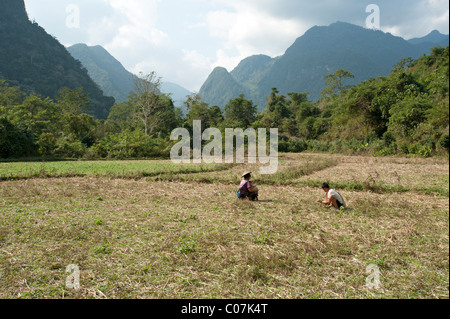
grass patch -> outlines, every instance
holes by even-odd
[[[449,190],[438,186],[430,186],[424,185],[423,187],[415,186],[410,187],[399,185],[387,185],[383,183],[374,182],[368,181],[347,181],[349,182],[334,181],[332,180],[328,182],[334,188],[351,191],[368,191],[376,193],[400,193],[415,192],[424,194],[429,195],[434,195],[444,197],[449,197]],[[323,182],[314,180],[305,180],[300,183],[306,186],[317,188],[320,188]]]
[[[5,180],[21,180],[33,178],[60,178],[83,177],[98,177],[134,179],[165,176],[169,180],[171,175],[203,173],[226,170],[233,166],[224,164],[175,164],[170,161],[162,160],[155,161],[72,161],[50,162],[24,162],[0,163],[0,181]]]
[[[74,298],[79,299],[102,298],[121,299],[130,298],[259,299],[344,298],[349,299],[372,298],[412,298],[443,299],[449,297],[449,201],[436,190],[448,177],[448,163],[409,159],[385,158],[366,167],[373,158],[332,157],[335,166],[330,167],[330,155],[289,155],[283,158],[278,175],[263,177],[256,175],[260,189],[260,203],[236,200],[236,181],[248,165],[237,165],[224,170],[188,174],[160,169],[163,182],[151,180],[159,176],[139,178],[113,178],[109,174],[88,177],[28,178],[0,182],[0,298]],[[317,201],[325,196],[319,185],[330,170],[340,172],[329,179],[338,189],[342,189],[350,207],[346,210],[339,211],[319,205]],[[80,291],[65,288],[66,267],[73,264],[80,267]],[[370,264],[380,267],[381,288],[377,291],[366,288],[367,268]],[[371,184],[366,184],[368,172],[390,170],[390,165],[398,171],[399,178],[390,180],[383,174]],[[420,192],[415,189],[419,183],[412,184],[406,189],[403,181],[412,170],[421,179]],[[339,178],[345,172],[353,176],[353,183]],[[365,167],[365,173],[358,175],[353,172],[358,165]],[[416,170],[418,163],[429,168],[426,172]],[[163,176],[176,177],[169,183]]]

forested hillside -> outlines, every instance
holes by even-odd
[[[137,76],[125,69],[125,67],[105,49],[101,46],[88,46],[85,44],[76,44],[67,48],[67,49],[73,57],[81,62],[83,66],[87,69],[90,76],[106,95],[114,97],[117,103],[128,101],[130,93],[133,89]],[[161,82],[161,92],[170,94],[173,99],[175,106],[182,108],[184,112],[183,103],[187,96],[193,94],[177,84],[169,82]]]
[[[114,105],[106,121],[100,121],[85,113],[89,105],[88,96],[81,90],[61,89],[56,100],[22,92],[20,87],[10,85],[5,81],[0,81],[0,158],[9,158],[41,156],[55,158],[114,159],[168,157],[173,143],[169,137],[172,130],[182,126],[192,132],[193,120],[202,120],[202,128],[215,127],[220,129],[231,128],[280,128],[280,152],[297,152],[310,151],[383,156],[396,154],[425,157],[448,154],[449,146],[449,48],[434,47],[431,53],[416,60],[406,59],[399,61],[388,77],[373,78],[352,87],[351,81],[354,75],[349,71],[341,69],[323,78],[325,88],[317,102],[311,101],[305,92],[294,92],[284,95],[273,87],[264,111],[259,113],[254,103],[243,95],[239,95],[229,100],[223,110],[216,105],[209,106],[199,95],[191,95],[184,103],[188,113],[184,116],[180,109],[175,108],[170,96],[160,93],[160,80],[152,73],[139,79],[141,89],[134,91],[129,100]]]
[[[347,23],[339,22],[326,26],[317,26],[312,28],[296,40],[294,44],[281,56],[273,59],[267,56],[258,55],[244,59],[231,73],[220,67],[213,71],[199,92],[205,102],[223,107],[227,104],[223,97],[235,96],[241,93],[255,102],[261,112],[266,105],[266,98],[270,95],[272,87],[277,87],[280,93],[285,95],[290,92],[309,92],[310,99],[315,101],[319,98],[324,87],[323,77],[340,69],[345,69],[355,75],[350,84],[356,84],[367,79],[380,76],[387,76],[397,62],[404,58],[410,57],[414,59],[429,53],[430,49],[438,44],[444,43],[448,44],[448,35],[437,34],[433,33],[427,37],[420,39],[415,39],[410,42],[385,32],[371,30]]]
[[[95,117],[104,119],[108,116],[110,108],[114,103],[114,99],[104,95],[97,85],[90,77],[79,61],[75,60],[60,43],[36,23],[29,22],[23,0],[1,0],[0,5],[0,79],[7,80],[10,84],[20,86],[22,91],[41,95],[45,97],[55,98],[61,88],[66,87],[72,89],[82,88],[89,96],[89,105],[87,112]]]
[[[283,96],[272,94],[269,105],[276,103],[272,110],[267,110],[260,115],[258,124],[268,126],[276,124],[280,125],[287,137],[284,148],[300,151],[306,149],[331,152],[368,153],[376,155],[413,154],[426,157],[449,148],[449,47],[444,48],[435,47],[430,54],[417,60],[405,59],[399,62],[388,77],[373,78],[352,87],[347,84],[352,74],[341,69],[326,78],[327,88],[322,91],[322,96],[317,103],[306,102],[303,97],[297,102],[298,95],[294,94],[284,104],[276,101],[285,101]],[[280,112],[284,114],[282,121],[275,124],[270,118],[276,118]]]
[[[67,48],[68,52],[76,59],[80,61],[85,68],[87,69],[90,76],[102,89],[104,93],[115,98],[116,102],[123,102],[128,100],[128,96],[133,87],[133,83],[137,75],[134,75],[125,69],[119,61],[118,61],[101,46],[96,46],[90,47],[84,44],[77,44]]]

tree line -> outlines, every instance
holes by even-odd
[[[160,92],[161,79],[154,72],[138,76],[128,101],[113,105],[106,121],[97,119],[86,113],[90,106],[89,97],[81,89],[73,90],[62,88],[55,100],[32,93],[25,95],[18,86],[10,86],[5,80],[0,80],[0,158],[38,158],[107,159],[168,158],[171,148],[176,141],[170,141],[170,132],[179,126],[192,131],[193,120],[202,120],[202,129],[213,127],[223,130],[227,128],[278,128],[280,133],[280,152],[331,152],[382,156],[400,154],[427,157],[439,154],[449,154],[449,70],[448,66],[449,48],[436,47],[431,53],[416,60],[406,59],[397,64],[389,76],[371,79],[354,86],[346,85],[354,74],[342,68],[324,78],[326,88],[317,102],[309,101],[307,92],[282,94],[274,87],[267,99],[266,109],[258,114],[256,104],[242,95],[230,100],[224,109],[204,103],[198,94],[189,95],[184,102],[186,113],[175,107],[170,95]]]

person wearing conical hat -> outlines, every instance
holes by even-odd
[[[244,199],[248,198],[252,201],[257,201],[258,199],[258,195],[259,191],[257,187],[250,182],[251,176],[251,172],[245,172],[242,176],[243,180],[242,180],[238,190],[237,195],[239,199]]]

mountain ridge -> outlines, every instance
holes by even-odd
[[[70,54],[76,59],[80,61],[83,66],[87,69],[90,76],[103,90],[106,93],[115,97],[117,103],[123,102],[127,100],[130,92],[133,88],[133,83],[137,76],[126,70],[124,66],[117,60],[105,49],[101,45],[89,46],[83,43],[78,43],[67,48]]]
[[[114,97],[117,102],[123,102],[128,100],[129,93],[134,89],[134,81],[138,76],[129,71],[110,53],[106,49],[99,45],[91,46],[83,43],[79,43],[66,48],[75,59],[79,60],[86,69],[93,80],[108,94]],[[175,106],[184,109],[183,103],[188,95],[192,94],[190,91],[175,83],[163,81],[161,85],[161,91],[172,96]]]
[[[443,42],[444,41],[448,41],[448,35],[441,34],[438,30],[434,30],[431,32],[423,37],[409,39],[408,42],[414,44],[419,44],[428,42],[438,44]]]
[[[29,21],[24,0],[1,0],[0,5],[0,42],[9,44],[0,46],[0,76],[12,85],[18,85],[25,93],[33,93],[52,98],[56,98],[61,88],[77,89],[83,87],[84,93],[88,94],[91,106],[87,112],[97,118],[104,119],[108,116],[110,109],[114,103],[114,98],[105,96],[95,82],[89,77],[88,73],[79,62],[72,57],[63,45],[36,23]]]
[[[370,78],[388,75],[395,64],[404,58],[411,57],[415,59],[428,52],[436,44],[425,41],[415,45],[400,37],[381,31],[368,29],[348,23],[339,21],[328,26],[315,26],[311,28],[303,35],[295,40],[282,56],[267,59],[260,57],[260,63],[251,67],[246,67],[249,61],[257,63],[258,55],[246,58],[233,70],[227,74],[214,70],[200,90],[199,94],[205,102],[211,105],[218,105],[223,108],[228,101],[224,97],[235,98],[236,86],[240,87],[239,91],[258,105],[259,112],[265,108],[266,99],[270,94],[271,90],[275,87],[283,94],[294,92],[309,92],[311,100],[317,100],[324,86],[324,77],[342,68],[352,72],[356,77],[348,84],[356,84]],[[227,88],[224,84],[236,82],[231,88]],[[448,36],[442,36],[448,40]]]

